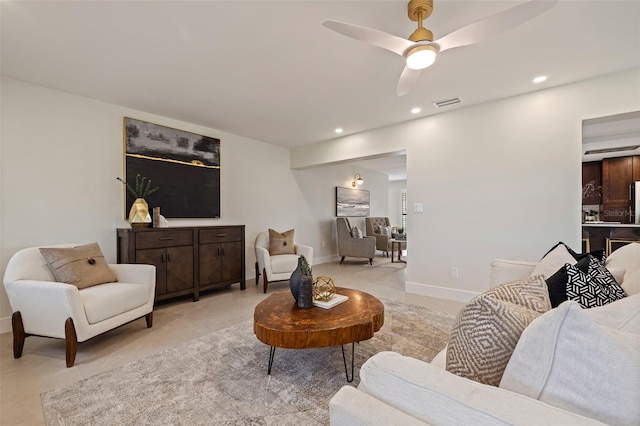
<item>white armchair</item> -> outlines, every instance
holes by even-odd
[[[284,281],[289,280],[293,271],[297,268],[299,255],[304,255],[311,267],[313,260],[313,247],[294,243],[295,254],[270,255],[269,250],[269,232],[262,232],[257,235],[255,242],[256,268],[256,285],[258,284],[259,278],[262,270],[263,280],[263,289],[266,294],[269,282]]]
[[[151,265],[133,264],[112,264],[108,266],[119,281],[79,289],[75,285],[57,282],[37,246],[21,250],[14,254],[7,265],[4,277],[4,284],[13,312],[12,318],[14,359],[22,356],[25,338],[31,335],[65,339],[66,343],[66,366],[70,367],[74,365],[78,342],[83,342],[98,335],[144,316],[148,327],[152,326],[155,291],[155,267]],[[70,248],[78,245],[58,245],[49,247]]]

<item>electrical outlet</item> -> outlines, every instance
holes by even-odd
[[[456,280],[458,279],[459,275],[459,269],[456,267],[451,267],[450,270],[450,278]]]
[[[424,210],[423,203],[414,203],[414,213],[423,213]]]

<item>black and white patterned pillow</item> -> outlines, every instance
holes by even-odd
[[[607,288],[593,281],[589,275],[581,271],[572,265],[566,263],[565,268],[567,275],[566,294],[568,300],[572,300],[578,302],[582,308],[590,308],[604,305],[609,303],[609,292]]]
[[[565,269],[567,277],[566,291],[567,299],[576,301],[584,308],[590,308],[605,305],[626,296],[623,290],[617,283],[613,277],[599,261],[592,256],[589,256],[589,268],[587,274],[571,264],[565,264]]]
[[[609,292],[610,300],[613,301],[621,299],[627,296],[625,292],[615,279],[608,269],[596,258],[592,256],[589,256],[588,275],[597,283],[601,285],[609,287]]]
[[[563,302],[567,300],[567,291],[566,293],[568,279],[566,267],[564,265],[556,272],[546,280],[546,282],[550,299],[551,305],[554,308],[558,306]],[[587,274],[589,270],[589,259],[585,257],[576,263],[574,266],[581,271]]]

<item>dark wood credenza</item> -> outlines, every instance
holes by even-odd
[[[242,290],[246,289],[245,270],[245,225],[222,226],[155,228],[117,228],[117,263],[142,263],[156,265],[156,301],[192,294],[194,302],[199,300],[200,291],[229,286],[238,282]]]

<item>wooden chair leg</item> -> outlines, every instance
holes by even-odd
[[[65,322],[65,330],[66,352],[66,364],[67,368],[71,367],[74,365],[77,352],[77,345],[78,347],[77,337],[73,321],[70,317]]]
[[[22,354],[25,340],[26,336],[21,316],[21,313],[18,311],[13,313],[12,318],[13,342],[13,350],[14,358],[20,358]]]
[[[372,265],[373,259],[374,258],[369,258],[369,262],[371,266]]]
[[[255,262],[255,267],[256,275],[255,282],[256,286],[258,285],[259,277],[260,277],[260,273],[258,263],[259,262]]]
[[[265,294],[267,291],[268,283],[266,271],[266,267],[263,271],[263,288]]]
[[[146,323],[148,328],[151,328],[153,324],[153,312],[151,312],[145,316]]]

